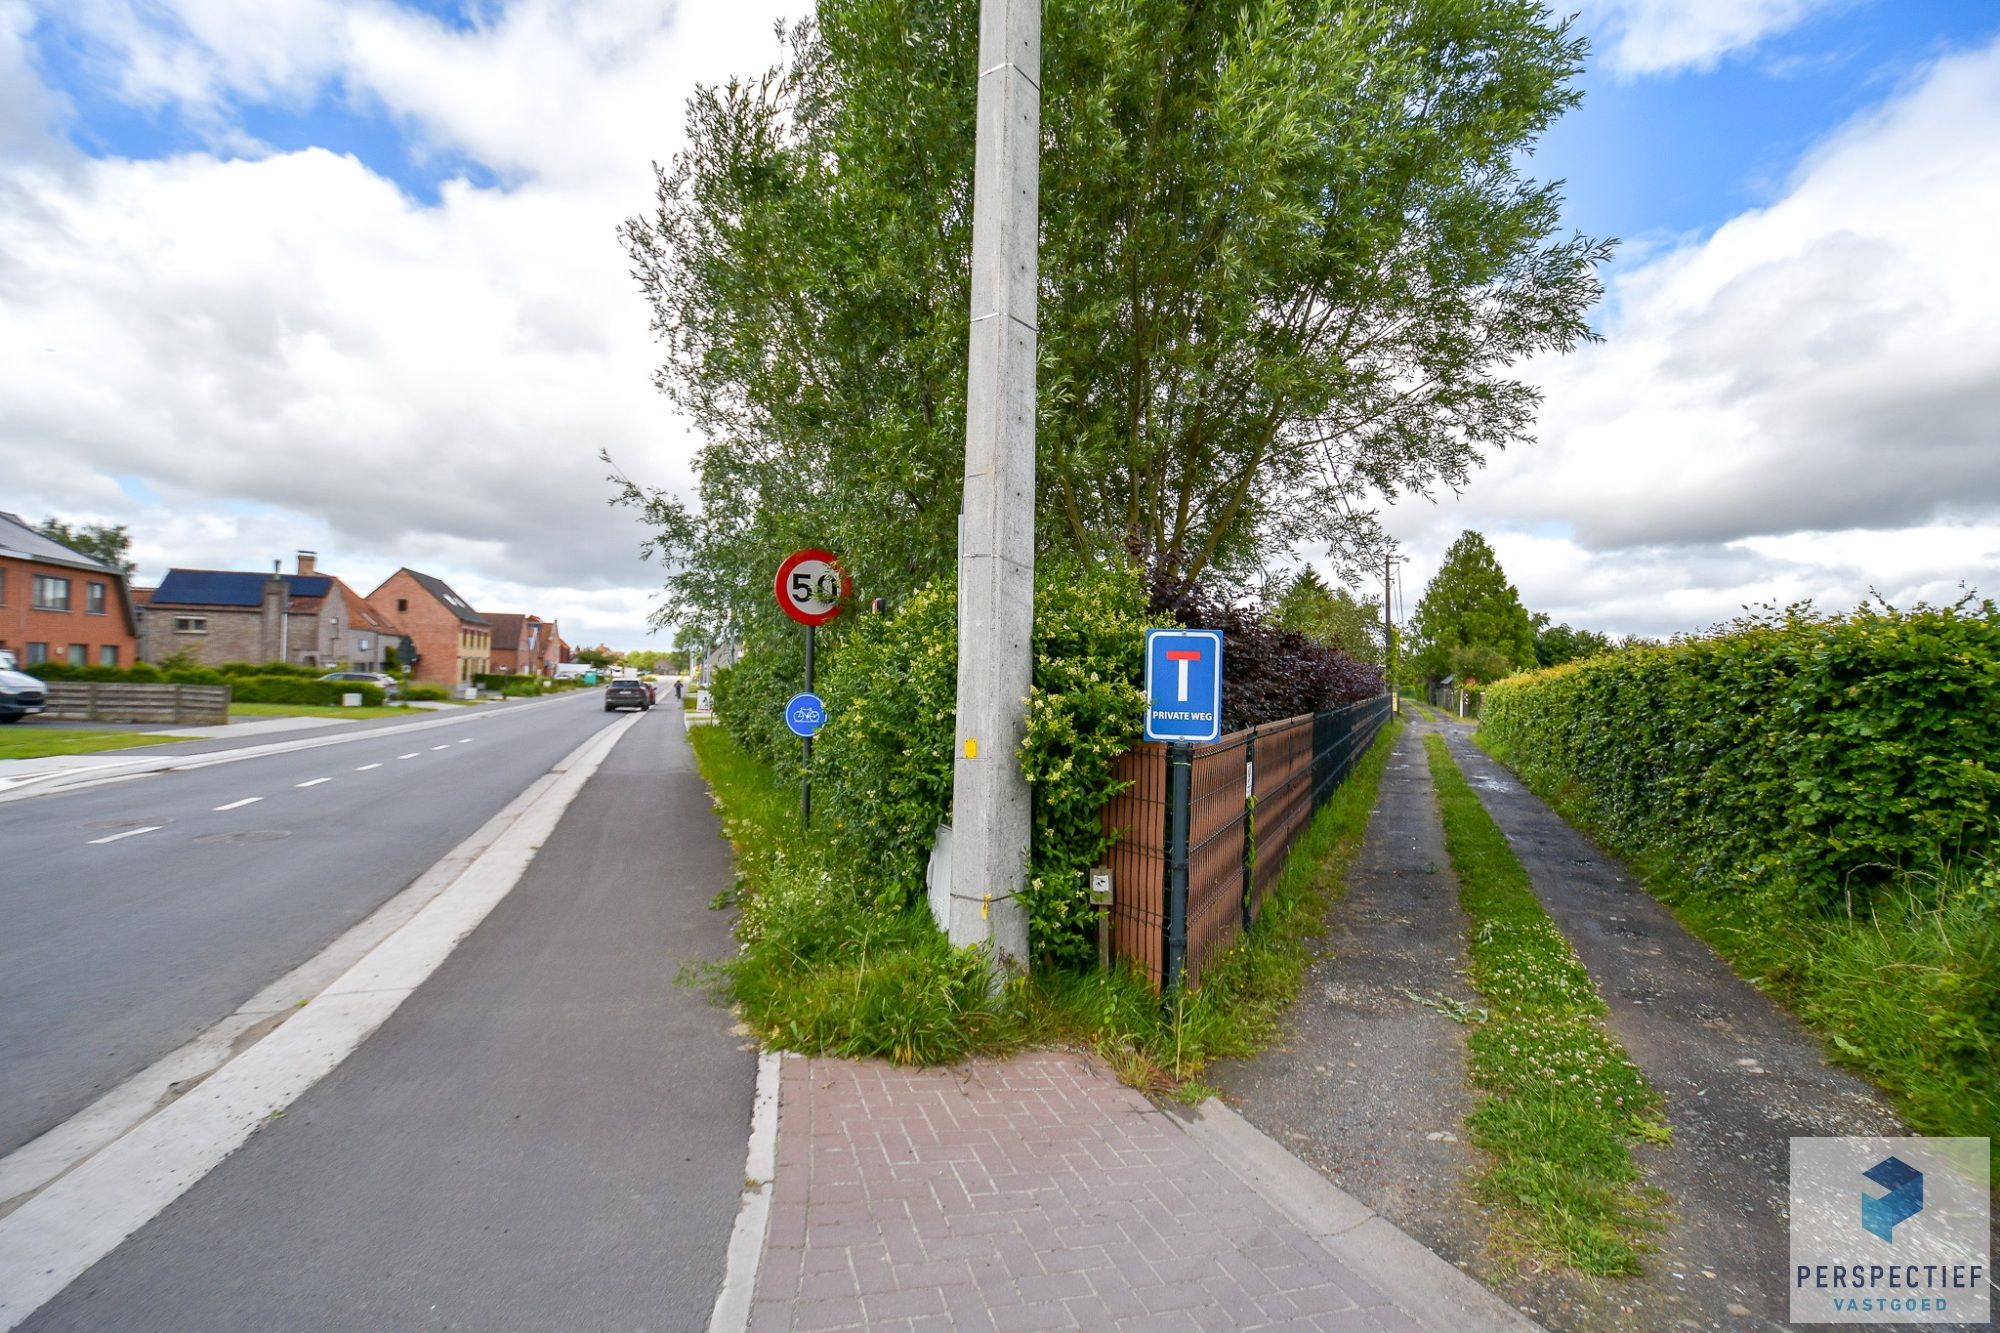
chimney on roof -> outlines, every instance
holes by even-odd
[[[297,574],[301,576],[310,576],[316,574],[316,552],[308,550],[299,550],[297,554]]]

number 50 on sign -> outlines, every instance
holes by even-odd
[[[787,615],[799,622],[811,626],[822,624],[838,615],[842,604],[852,593],[851,581],[830,553],[820,549],[808,549],[793,553],[779,566],[775,587],[778,602]]]

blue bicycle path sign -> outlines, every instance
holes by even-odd
[[[1174,742],[1214,742],[1221,735],[1222,635],[1214,630],[1152,629],[1146,630],[1145,689],[1147,700],[1144,734],[1146,740]]]
[[[785,723],[790,731],[801,738],[810,739],[823,727],[827,719],[827,711],[823,700],[815,693],[803,692],[792,697],[785,705],[784,714]]]

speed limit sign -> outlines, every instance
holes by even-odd
[[[794,552],[779,567],[775,587],[778,602],[788,616],[811,627],[822,624],[839,614],[842,602],[852,593],[851,582],[830,553],[815,548]]]

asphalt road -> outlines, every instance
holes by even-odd
[[[32,1330],[627,1330],[704,1329],[722,1279],[726,1247],[740,1192],[757,1056],[730,1032],[731,1017],[674,978],[682,962],[719,957],[729,949],[728,918],[709,903],[731,880],[730,859],[676,716],[658,711],[629,731],[577,797],[516,888],[420,989],[343,1066],[23,1325]]]
[[[266,985],[315,954],[418,876],[610,719],[595,691],[411,732],[373,729],[351,742],[0,804],[0,1135],[0,1154],[34,1138],[224,1017]],[[289,739],[265,735],[248,744]]]

